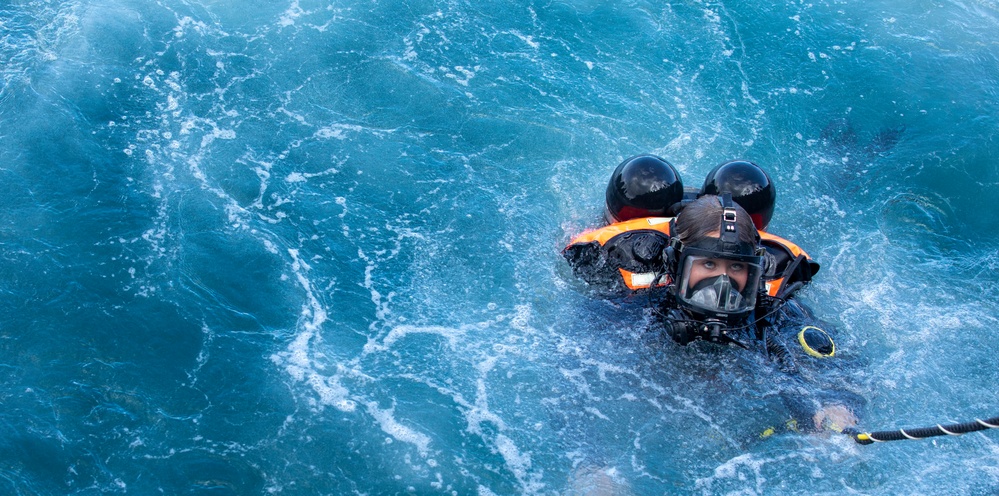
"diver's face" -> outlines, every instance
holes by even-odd
[[[690,270],[688,282],[688,287],[693,288],[702,280],[724,274],[731,280],[737,291],[742,291],[746,286],[748,280],[749,268],[747,263],[719,258],[702,258],[693,261]]]

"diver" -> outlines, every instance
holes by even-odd
[[[835,345],[824,324],[816,321],[799,302],[789,301],[788,286],[781,286],[773,296],[760,284],[766,284],[764,276],[770,264],[760,236],[748,213],[725,192],[721,196],[705,195],[685,206],[673,222],[673,235],[665,254],[666,273],[672,281],[654,312],[653,329],[683,346],[697,340],[749,349],[758,348],[775,362],[781,371],[796,379],[793,388],[781,391],[781,396],[800,430],[817,431],[827,428],[840,431],[857,423],[856,411],[863,402],[857,395],[844,391],[814,391],[801,381],[795,357],[783,340],[789,337],[795,339],[807,357],[824,359],[835,356]]]
[[[700,191],[685,191],[674,167],[660,157],[642,155],[625,160],[613,173],[607,192],[607,215],[612,224],[577,236],[562,252],[576,274],[592,285],[648,292],[659,296],[654,306],[651,330],[681,345],[702,341],[763,351],[795,385],[780,395],[802,430],[841,429],[856,424],[855,412],[863,401],[851,393],[818,391],[803,384],[794,354],[784,343],[785,339],[795,339],[805,359],[834,357],[836,348],[823,323],[816,320],[805,306],[790,298],[811,279],[820,266],[795,244],[764,231],[773,215],[776,190],[768,175],[755,163],[737,160],[721,163],[708,174]]]

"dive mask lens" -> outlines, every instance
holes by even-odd
[[[747,313],[754,308],[760,273],[759,264],[741,260],[734,260],[713,256],[691,256],[684,257],[678,280],[680,302],[701,313],[714,314],[720,316]]]

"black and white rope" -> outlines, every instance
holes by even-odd
[[[971,432],[999,428],[999,417],[995,417],[984,420],[979,419],[969,422],[950,424],[945,426],[938,424],[934,426],[910,429],[901,429],[894,431],[861,432],[854,429],[843,430],[860,444],[871,444],[877,442],[883,442],[908,439],[915,440],[944,435],[957,436]]]

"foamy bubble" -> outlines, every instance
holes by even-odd
[[[430,437],[398,422],[394,416],[394,408],[384,409],[379,409],[377,403],[373,402],[367,402],[366,406],[368,413],[378,422],[381,429],[393,439],[410,444],[415,446],[422,457],[427,458],[430,452],[429,448],[431,441]]]
[[[356,408],[356,402],[349,398],[349,391],[345,387],[341,385],[337,377],[325,377],[314,373],[309,378],[308,382],[318,394],[320,403],[325,405],[329,405],[345,412],[353,412]]]
[[[379,348],[383,349],[391,347],[397,341],[410,334],[434,334],[446,338],[451,349],[456,348],[458,340],[464,336],[466,332],[465,328],[452,328],[441,326],[419,326],[404,325],[393,328],[384,338]]]

